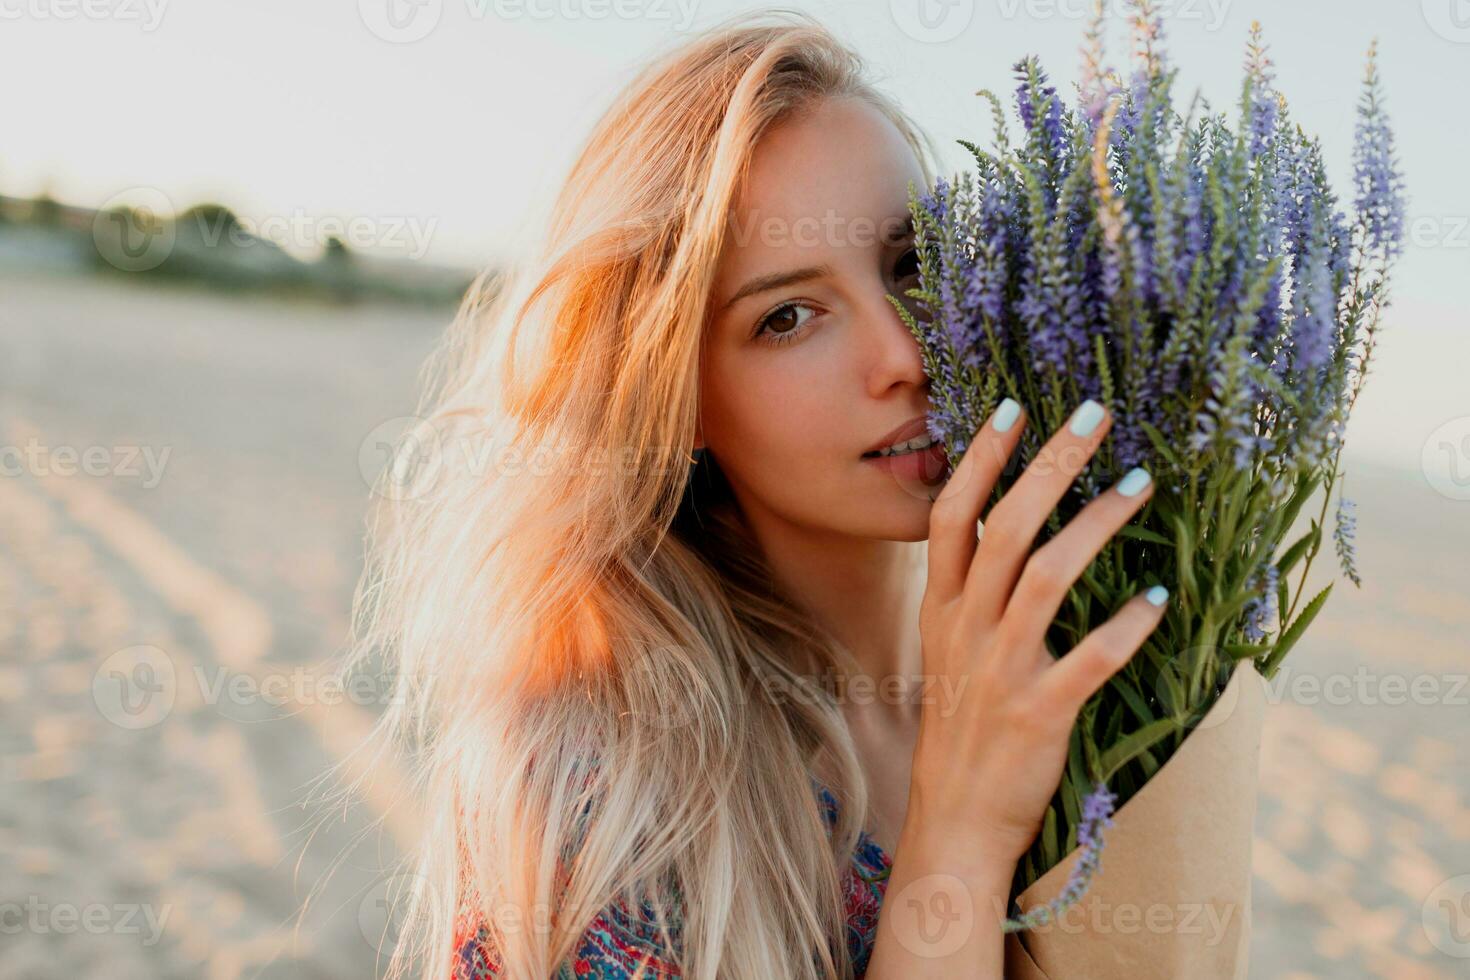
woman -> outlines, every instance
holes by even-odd
[[[462,310],[425,403],[427,439],[377,532],[359,596],[360,651],[382,651],[398,668],[402,693],[381,728],[410,743],[429,820],[397,966],[412,947],[433,977],[684,976],[703,978],[1001,976],[1003,918],[1012,874],[1057,786],[1075,713],[1158,624],[1163,596],[1138,597],[1058,662],[1041,639],[1072,581],[1149,496],[1147,474],[1130,474],[1034,552],[1044,520],[1109,430],[1109,413],[1089,401],[976,527],[1026,419],[1007,401],[948,472],[937,447],[925,448],[928,387],[918,347],[891,302],[917,283],[907,193],[930,182],[925,145],[901,112],[865,80],[858,59],[813,21],[787,13],[738,19],[690,41],[640,74],[594,130],[557,201],[544,249],[493,295]]]

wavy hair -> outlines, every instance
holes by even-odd
[[[456,938],[467,922],[481,923],[507,978],[543,980],[556,971],[596,914],[617,900],[645,909],[680,974],[702,980],[851,977],[842,885],[867,809],[867,788],[829,678],[854,665],[827,633],[778,591],[712,453],[690,462],[697,429],[701,351],[727,220],[757,142],[768,128],[828,97],[865,99],[899,127],[929,177],[933,145],[867,77],[860,58],[804,13],[778,9],[738,16],[687,40],[640,71],[598,122],[563,184],[539,246],[499,277],[481,275],[425,369],[414,453],[386,472],[368,528],[368,559],[355,594],[348,665],[385,662],[395,691],[370,740],[403,754],[422,823],[404,921],[389,973],[401,977],[413,955],[434,980],[450,976]],[[829,829],[813,789],[813,761],[826,752],[840,819]]]

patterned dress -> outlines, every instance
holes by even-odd
[[[622,901],[614,903],[595,918],[584,934],[573,957],[556,973],[556,980],[624,980],[632,976],[638,964],[646,960],[644,976],[652,980],[681,976],[662,948],[652,907],[644,904],[636,914]],[[861,832],[843,887],[846,903],[847,944],[858,978],[864,976],[872,950],[880,911],[891,868],[891,858],[867,833]],[[452,980],[487,980],[500,976],[499,966],[485,942],[485,928],[472,929],[470,922],[462,922],[455,939],[456,957]],[[814,781],[830,831],[837,821],[837,800],[827,789]],[[676,927],[670,928],[677,939]]]

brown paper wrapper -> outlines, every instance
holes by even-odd
[[[1101,863],[1082,899],[1061,913],[1054,923],[1006,936],[1006,978],[1014,980],[1244,980],[1249,959],[1252,850],[1260,742],[1265,703],[1264,681],[1250,662],[1239,664],[1219,699],[1173,755],[1115,815],[1113,826],[1106,830]],[[1081,852],[1075,850],[1016,899],[1022,912],[1045,903],[1060,893]]]

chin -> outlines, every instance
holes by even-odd
[[[878,530],[871,536],[884,540],[910,542],[925,541],[929,536],[929,523],[932,501],[929,496],[917,496],[895,491],[892,504],[885,498],[871,497],[875,507],[882,506],[882,514],[875,514],[873,522]],[[928,493],[937,495],[941,487],[934,487]]]

